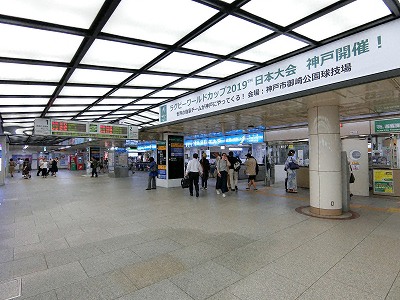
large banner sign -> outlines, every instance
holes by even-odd
[[[331,43],[249,73],[170,102],[160,107],[160,123],[166,123],[229,109],[269,99],[311,89],[400,68],[399,50],[400,46],[400,20],[396,20]]]

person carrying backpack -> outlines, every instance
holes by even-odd
[[[255,183],[257,172],[258,174],[258,165],[256,159],[249,153],[245,155],[247,158],[245,164],[246,169],[245,171],[246,175],[248,175],[249,182],[248,183],[248,187],[246,187],[246,190],[250,190],[250,187],[253,186],[255,191],[256,189],[257,191],[256,183]]]

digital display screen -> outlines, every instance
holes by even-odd
[[[52,131],[65,132],[75,132],[86,133],[86,123],[82,123],[63,121],[52,121]]]
[[[107,125],[100,125],[100,134],[108,134],[123,135],[127,135],[128,131],[127,132],[127,127]]]

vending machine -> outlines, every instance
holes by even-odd
[[[73,171],[77,170],[77,159],[75,155],[69,155],[68,160],[68,169]]]
[[[78,153],[76,157],[77,165],[77,170],[84,170],[85,168],[84,161],[84,157],[83,153],[79,153],[79,155]]]

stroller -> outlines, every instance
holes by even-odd
[[[24,179],[30,179],[31,177],[30,170],[31,172],[31,166],[29,162],[29,160],[25,160],[23,164],[22,174]]]

